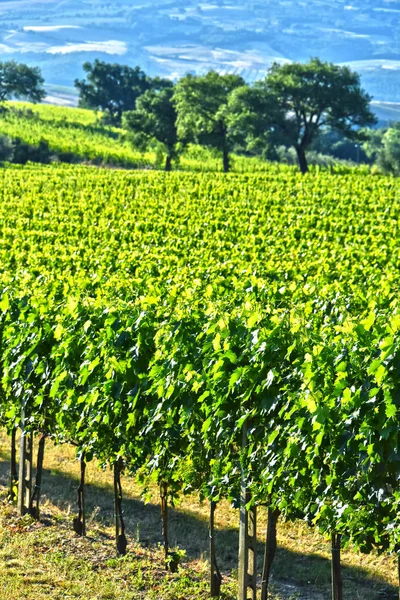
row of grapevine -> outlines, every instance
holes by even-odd
[[[167,500],[181,493],[196,492],[211,502],[210,521],[222,497],[240,506],[247,524],[241,540],[240,595],[256,594],[249,556],[252,521],[256,506],[268,505],[270,517],[265,557],[262,598],[267,596],[277,517],[305,520],[333,539],[333,599],[341,599],[339,548],[350,542],[365,551],[400,552],[399,370],[400,322],[398,298],[399,238],[398,182],[359,175],[302,177],[292,173],[230,176],[105,173],[84,169],[52,168],[9,169],[4,173],[2,202],[0,334],[1,422],[11,434],[21,425],[27,440],[33,432],[75,445],[82,464],[82,483],[85,464],[93,458],[114,468],[118,551],[124,553],[126,546],[121,508],[120,470],[157,482],[161,493],[166,562],[172,562],[168,544]],[[218,549],[211,543],[212,594],[219,593]],[[82,513],[75,528],[84,533]]]

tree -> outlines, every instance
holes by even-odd
[[[4,135],[0,135],[0,163],[12,161],[14,154],[14,149],[12,139]]]
[[[110,64],[96,59],[93,64],[89,62],[84,63],[83,68],[87,75],[87,80],[75,80],[75,86],[79,91],[79,106],[92,109],[105,111],[113,124],[120,124],[123,112],[136,109],[136,99],[151,87],[151,81],[139,67],[132,68],[127,66],[116,64]]]
[[[369,108],[371,97],[361,88],[359,75],[344,66],[338,66],[315,58],[306,63],[296,63],[280,65],[276,63],[272,66],[266,79],[258,85],[263,86],[269,103],[275,104],[280,109],[274,116],[274,125],[279,131],[286,145],[295,147],[301,172],[305,174],[308,170],[306,151],[322,129],[327,127],[343,133],[348,139],[359,140],[363,138],[358,128],[376,123],[376,118]]]
[[[228,100],[229,120],[231,135],[238,147],[242,150],[258,154],[262,154],[268,159],[277,159],[277,153],[275,147],[283,143],[274,124],[281,117],[281,110],[267,90],[263,82],[257,82],[252,86],[245,85],[234,90]]]
[[[244,80],[239,76],[233,75],[221,75],[213,71],[211,71],[204,76],[186,75],[177,83],[174,96],[176,109],[178,114],[177,122],[178,136],[185,141],[193,141],[216,149],[222,152],[224,173],[229,171],[229,155],[234,141],[230,134],[228,101],[233,90],[245,84]]]
[[[14,61],[0,62],[0,102],[11,99],[26,99],[35,102],[39,102],[45,98],[45,92],[43,88],[44,80],[38,67],[28,67],[27,65],[18,63]]]
[[[175,107],[172,101],[174,92],[173,84],[168,81],[164,84],[159,86],[158,90],[154,89],[146,91],[138,100],[136,104],[136,110],[127,112],[123,116],[123,125],[131,134],[132,140],[135,146],[144,149],[155,140],[161,144],[166,154],[165,170],[170,172],[172,160],[178,155],[177,147],[178,141],[176,121],[177,115]]]
[[[378,130],[368,132],[368,140],[364,145],[364,149],[369,157],[374,159],[379,168],[385,173],[390,173],[396,175],[400,175],[400,123],[393,123],[387,130]]]
[[[342,160],[349,160],[358,163],[366,163],[370,162],[361,144],[349,140],[341,132],[323,129],[312,145],[312,150],[323,155],[329,155]],[[369,130],[361,133],[368,135]]]

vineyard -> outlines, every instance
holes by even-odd
[[[0,304],[1,389],[0,424],[8,431],[11,462],[10,499],[18,499],[19,510],[38,518],[46,440],[75,447],[80,466],[79,506],[73,524],[76,534],[85,535],[85,472],[92,459],[113,470],[116,547],[119,556],[127,553],[121,474],[135,476],[147,494],[156,487],[160,492],[165,567],[171,571],[179,569],[179,553],[170,549],[168,514],[172,501],[190,493],[209,503],[210,560],[210,596],[218,596],[223,591],[214,534],[214,518],[222,501],[240,508],[239,600],[258,597],[256,558],[257,508],[269,511],[260,596],[266,600],[279,523],[299,519],[326,535],[332,547],[332,599],[343,599],[340,552],[349,544],[365,553],[378,552],[400,557],[400,457],[399,453],[400,381],[399,243],[400,185],[397,180],[354,172],[346,175],[317,173],[304,177],[287,168],[271,167],[263,173],[174,173],[106,171],[80,166],[11,167],[1,171]],[[38,437],[36,480],[32,472],[32,434]]]
[[[10,102],[5,105],[8,110],[0,112],[0,133],[36,148],[43,142],[48,145],[51,157],[62,163],[81,163],[122,168],[144,168],[148,169],[163,168],[164,159],[155,145],[153,149],[143,153],[132,146],[123,129],[102,124],[100,118],[102,114],[89,110],[23,102]],[[184,152],[175,168],[199,172],[222,171],[219,154],[192,144]],[[265,162],[257,157],[235,156],[233,160],[233,169],[240,172],[263,172],[267,168]]]

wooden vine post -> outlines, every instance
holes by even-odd
[[[79,485],[77,489],[77,493],[78,515],[74,518],[73,523],[73,527],[75,532],[80,536],[85,537],[86,535],[86,524],[85,501],[85,478],[86,466],[85,457],[81,455],[80,464],[80,481]]]
[[[246,506],[251,500],[251,495],[247,490],[244,470],[242,466],[241,496],[240,501],[239,547],[238,584],[238,600],[256,600],[257,590],[256,584],[257,576],[256,553],[257,536],[256,533],[256,506],[247,511]],[[248,426],[244,423],[242,437],[242,449],[244,450],[247,445],[247,436]]]
[[[210,541],[210,594],[211,598],[218,597],[220,596],[220,592],[222,580],[221,574],[219,570],[216,558],[215,539],[215,516],[216,504],[213,500],[210,503],[209,535]]]
[[[332,547],[332,559],[331,563],[332,577],[332,600],[343,600],[342,582],[341,565],[341,557],[340,553],[341,547],[341,535],[339,534],[333,533],[331,537]]]
[[[162,532],[164,551],[164,557],[166,566],[168,569],[169,547],[169,542],[168,519],[168,488],[167,483],[161,481],[160,488],[160,494],[161,514]]]
[[[10,472],[10,477],[9,500],[14,503],[17,499],[18,475],[17,469],[16,450],[16,427],[13,427],[11,434],[11,449]]]
[[[31,433],[26,433],[25,428],[25,405],[22,410],[21,429],[20,454],[19,473],[18,496],[18,511],[21,516],[25,515],[29,510],[31,505],[32,485],[32,467],[33,445],[33,437]]]
[[[37,456],[36,474],[35,481],[35,485],[31,497],[29,509],[31,516],[38,520],[40,516],[40,503],[41,489],[43,470],[44,454],[45,446],[46,434],[42,434],[39,440]]]
[[[125,534],[125,527],[122,508],[122,487],[121,482],[122,460],[120,457],[114,464],[114,498],[115,520],[116,546],[118,555],[122,556],[126,555],[127,547],[127,540]]]
[[[165,564],[166,569],[173,573],[177,572],[180,559],[178,553],[169,551],[169,538],[168,515],[168,484],[163,480],[160,485],[160,496],[161,512],[162,532],[164,552]]]
[[[269,507],[268,512],[268,517],[265,548],[261,590],[261,600],[268,600],[269,584],[272,566],[275,556],[277,544],[276,535],[276,528],[278,519],[280,514],[278,510],[273,510]]]

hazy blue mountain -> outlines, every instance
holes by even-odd
[[[97,57],[103,60],[141,66],[149,74],[176,77],[187,72],[203,73],[212,68],[219,71],[239,73],[250,81],[263,77],[272,61],[307,60],[311,55],[339,63],[347,63],[362,74],[364,85],[377,101],[400,102],[400,2],[396,0],[220,0],[201,3],[190,0],[4,0],[0,4],[0,47],[2,60],[13,59],[41,67],[49,86],[49,92],[64,102],[71,100],[71,87],[75,78],[82,75],[82,63]]]

